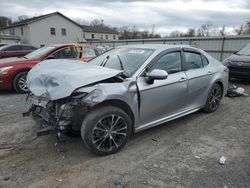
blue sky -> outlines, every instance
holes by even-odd
[[[94,19],[103,19],[106,24],[116,27],[127,26],[135,26],[139,29],[144,29],[151,30],[153,23],[155,26],[155,31],[163,35],[170,33],[171,31],[178,30],[184,31],[190,27],[195,28],[199,27],[202,23],[211,22],[217,26],[226,25],[229,31],[250,19],[250,0],[168,0],[146,0],[142,1],[138,0],[112,0],[108,1],[102,0],[76,0],[72,1],[58,0],[7,0],[0,0],[0,15],[2,15],[14,18],[20,15],[27,15],[31,17],[53,12],[58,11],[71,18],[80,18],[88,22]]]

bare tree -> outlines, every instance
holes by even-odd
[[[219,32],[221,36],[225,36],[226,26],[224,24],[221,29],[220,28]]]
[[[234,30],[237,35],[242,35],[244,30],[244,24],[242,24],[239,28],[235,28]]]
[[[104,20],[100,19],[95,19],[91,21],[90,24],[92,26],[103,26],[104,24]]]
[[[72,20],[73,20],[77,23],[81,25],[89,25],[89,22],[82,18],[78,18],[80,17],[76,18],[72,18]]]
[[[9,26],[12,22],[11,18],[6,17],[4,16],[0,16],[0,27],[2,27]]]
[[[19,16],[18,17],[18,21],[22,21],[28,19],[28,16],[26,15],[21,15]]]

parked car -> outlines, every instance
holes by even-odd
[[[228,58],[224,60],[223,64],[229,68],[229,74],[230,78],[246,79],[250,80],[250,43],[240,50],[236,52]]]
[[[0,47],[7,45],[8,44],[0,44]]]
[[[0,48],[0,58],[17,57],[25,56],[27,54],[35,50],[37,50],[37,48],[33,46],[24,44],[14,44],[12,45],[5,45],[1,47]]]
[[[95,153],[99,155],[104,155],[114,153],[121,149],[132,134],[203,109],[207,112],[212,112],[216,111],[220,104],[221,99],[226,93],[228,85],[228,69],[219,62],[202,50],[186,46],[162,45],[152,45],[140,45],[122,46],[104,53],[85,64],[66,60],[62,61],[56,60],[39,64],[30,71],[27,79],[28,87],[31,93],[29,98],[32,105],[29,111],[23,115],[32,115],[35,120],[42,126],[36,131],[38,135],[53,133],[57,133],[59,137],[63,133],[76,133],[79,131],[85,144]]]
[[[0,59],[0,90],[10,90],[14,89],[16,92],[23,93],[27,92],[28,90],[26,82],[26,77],[29,70],[38,63],[44,60],[53,59],[79,59],[83,61],[87,61],[99,54],[98,49],[90,46],[85,46],[77,44],[56,44],[58,45],[53,45],[41,48],[37,50],[30,53],[23,57],[17,57]]]

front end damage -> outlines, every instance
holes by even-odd
[[[97,66],[93,66],[73,62],[61,61],[62,62],[55,61],[53,62],[44,62],[33,68],[29,73],[27,79],[28,86],[31,93],[28,97],[32,107],[27,112],[23,113],[23,116],[31,116],[38,124],[37,134],[38,136],[57,133],[60,137],[61,133],[70,132],[75,132],[80,131],[82,122],[84,118],[92,108],[98,104],[111,98],[112,99],[119,97],[119,96],[124,98],[124,100],[129,100],[128,103],[135,104],[134,100],[136,100],[137,92],[135,83],[130,81],[126,82],[120,71]],[[62,67],[57,69],[54,67]]]
[[[35,96],[31,94],[29,97],[30,102],[32,103],[31,107],[28,112],[24,112],[23,116],[31,116],[36,121],[38,125],[37,134],[39,136],[56,133],[58,134],[63,133],[74,130],[77,131],[80,125],[82,120],[90,107],[88,104],[83,102],[83,97],[88,95],[84,93],[79,96],[75,96],[69,97],[62,99],[51,101],[45,98]]]

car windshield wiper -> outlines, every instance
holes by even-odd
[[[124,71],[124,67],[120,57],[121,56],[117,55],[120,65],[122,70]]]
[[[106,64],[109,58],[109,55],[107,56],[106,57],[102,62],[100,65],[101,66],[103,66],[103,68]]]

